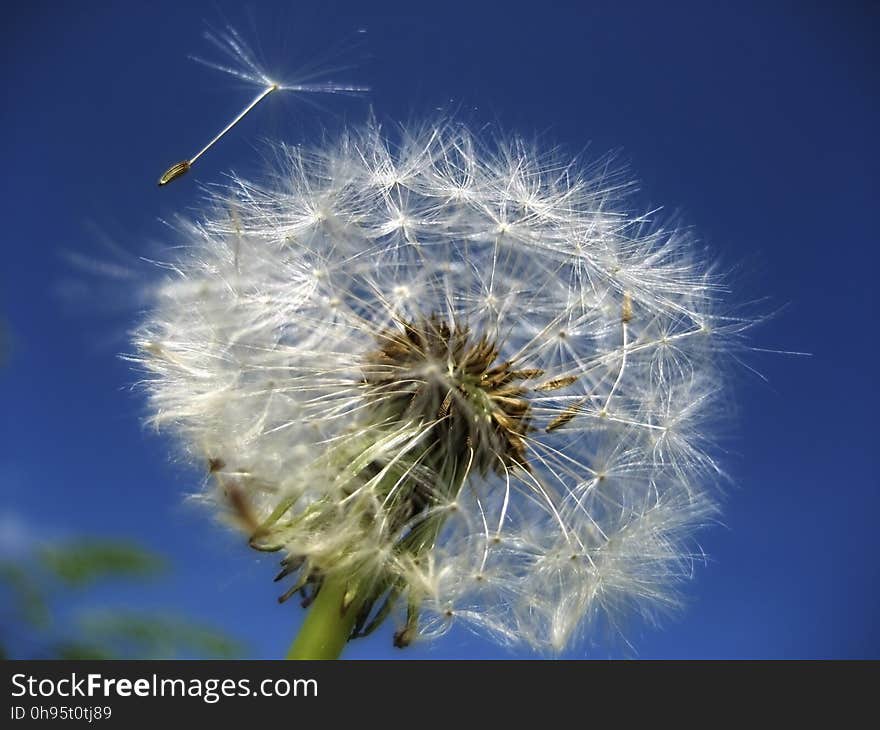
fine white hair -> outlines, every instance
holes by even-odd
[[[155,425],[173,430],[192,459],[210,471],[206,492],[251,535],[256,548],[282,550],[289,574],[367,576],[374,601],[360,628],[366,629],[383,606],[419,636],[435,635],[458,620],[505,642],[553,653],[572,646],[599,625],[617,627],[625,616],[677,605],[676,586],[690,575],[698,549],[692,533],[716,514],[715,486],[720,472],[709,445],[726,352],[748,322],[723,314],[723,287],[690,231],[633,210],[631,182],[605,160],[586,166],[517,139],[486,139],[451,120],[387,132],[374,120],[313,148],[276,146],[278,164],[259,183],[237,178],[214,195],[201,219],[181,226],[184,246],[135,338]],[[454,407],[467,437],[433,443]],[[463,351],[478,353],[492,364],[464,382]],[[433,532],[415,548],[413,536],[429,520]],[[444,344],[441,352],[419,343],[430,335]]]

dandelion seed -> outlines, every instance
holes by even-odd
[[[546,430],[548,433],[563,427],[575,418],[579,413],[584,401],[583,401],[568,407],[560,414],[557,416],[547,425]]]
[[[225,127],[189,160],[182,161],[171,166],[159,179],[158,186],[163,186],[189,171],[194,163],[236,125],[269,94],[279,89],[277,85],[273,84],[267,87]]]
[[[184,160],[173,165],[166,170],[159,179],[158,186],[163,186],[186,173],[190,169],[192,162],[188,160]]]
[[[576,382],[577,382],[579,376],[575,375],[560,377],[534,387],[536,391],[549,391],[566,388]]]
[[[218,64],[195,56],[193,59],[209,67],[263,87],[257,95],[244,109],[201,149],[189,159],[173,164],[159,177],[158,186],[164,186],[188,172],[198,159],[203,155],[233,128],[251,111],[270,94],[277,91],[287,91],[305,93],[348,93],[357,94],[367,92],[369,87],[329,82],[306,83],[300,82],[282,83],[271,79],[257,62],[253,53],[234,28],[229,28],[223,33],[206,33],[206,38],[231,58],[232,65]]]

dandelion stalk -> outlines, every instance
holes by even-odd
[[[359,610],[359,604],[355,601],[346,602],[346,594],[350,587],[348,581],[337,579],[330,579],[324,581],[314,601],[308,610],[299,631],[286,656],[289,660],[329,660],[338,659],[351,635]]]

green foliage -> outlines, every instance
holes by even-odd
[[[109,652],[101,645],[90,644],[84,641],[77,640],[60,641],[54,648],[54,658],[60,659],[81,660],[110,660],[120,658]]]
[[[172,615],[148,615],[124,612],[112,613],[102,611],[83,616],[80,622],[81,635],[93,645],[101,644],[113,646],[116,654],[113,658],[139,658],[150,659],[183,657],[196,655],[220,658],[232,658],[241,654],[241,645],[223,634]]]
[[[38,628],[47,626],[50,620],[49,608],[45,597],[41,588],[25,568],[10,561],[0,561],[0,583],[10,595],[13,611],[29,625]]]
[[[129,542],[88,539],[79,539],[43,548],[19,561],[0,561],[0,596],[8,596],[10,600],[0,602],[0,658],[15,658],[16,653],[28,658],[89,659],[151,659],[184,657],[231,658],[242,655],[243,645],[224,634],[172,613],[155,614],[114,609],[88,609],[88,589],[103,581],[156,579],[166,568],[166,562],[159,557]],[[71,600],[79,605],[71,610]],[[13,647],[24,647],[16,652]]]
[[[100,541],[89,539],[84,539],[40,550],[39,558],[46,569],[67,586],[81,588],[89,585],[103,578],[135,578],[149,576],[159,573],[164,569],[164,562],[159,558],[131,544],[117,541]]]

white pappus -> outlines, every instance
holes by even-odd
[[[605,162],[586,167],[516,139],[483,139],[452,120],[388,134],[375,120],[313,148],[277,146],[279,164],[261,183],[237,179],[213,197],[202,219],[183,226],[184,253],[174,263],[135,339],[155,425],[173,430],[189,455],[209,473],[207,492],[258,549],[280,551],[288,597],[301,590],[309,601],[327,580],[343,581],[358,614],[351,637],[368,634],[391,615],[397,623],[396,645],[442,632],[457,620],[507,642],[555,654],[602,625],[616,627],[628,612],[645,614],[676,604],[676,585],[692,571],[694,531],[715,515],[714,485],[720,473],[708,447],[724,356],[748,321],[722,315],[723,284],[710,270],[691,233],[632,212],[628,181]]]

